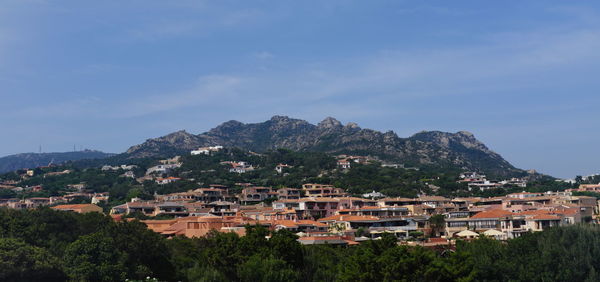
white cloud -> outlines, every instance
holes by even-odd
[[[165,93],[158,95],[148,95],[144,97],[138,97],[130,100],[121,106],[116,108],[116,110],[108,110],[108,116],[112,118],[127,118],[143,116],[155,114],[165,113],[183,108],[194,107],[200,109],[234,98],[239,95],[239,87],[242,82],[241,78],[233,76],[217,75],[210,75],[199,78],[192,88],[172,93]]]

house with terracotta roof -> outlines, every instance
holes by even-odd
[[[388,217],[408,216],[410,212],[408,208],[404,207],[399,207],[395,206],[391,207],[368,206],[364,206],[360,208],[348,209],[343,209],[336,212],[341,215],[357,215],[361,216],[363,215],[367,216]]]
[[[70,205],[58,205],[50,208],[57,210],[64,211],[69,211],[79,213],[97,212],[102,213],[103,209],[100,207],[94,204],[74,204]]]
[[[302,190],[301,189],[293,188],[281,188],[276,191],[277,192],[277,196],[279,200],[293,199],[297,199],[301,198],[302,194]]]
[[[312,220],[276,220],[271,223],[275,230],[279,230],[283,229],[288,230],[294,233],[302,232],[305,233],[315,233],[313,232],[323,233],[328,231],[329,225],[324,223]]]
[[[245,187],[242,191],[239,197],[240,201],[245,204],[251,204],[261,202],[267,199],[272,198],[277,198],[279,194],[271,187]]]
[[[233,216],[237,214],[240,205],[232,202],[222,201],[215,201],[204,205],[206,206],[206,207],[211,209],[210,213],[219,216]]]
[[[309,183],[301,185],[306,197],[343,197],[349,195],[341,188],[337,188],[332,185],[318,184]]]
[[[148,201],[140,201],[132,198],[132,201],[124,204],[112,207],[110,213],[112,215],[123,214],[140,213],[149,216],[154,216],[157,206],[158,202]]]
[[[507,239],[519,237],[522,233],[531,232],[542,231],[548,228],[570,224],[578,223],[581,219],[580,210],[577,208],[567,208],[569,207],[555,208],[549,207],[542,209],[536,209],[528,210],[516,213],[501,209],[492,209],[479,212],[474,215],[467,218],[446,218],[446,234],[450,237],[459,232],[469,230],[480,233],[490,230],[496,230],[504,233],[503,239]]]
[[[354,232],[361,228],[373,235],[377,234],[381,234],[386,232],[395,234],[398,238],[408,238],[410,232],[418,230],[418,224],[414,217],[385,217],[367,216],[345,215],[334,215],[317,220],[320,222],[329,224],[330,232]]]
[[[206,236],[211,231],[236,233],[241,236],[245,235],[245,226],[249,224],[252,225],[257,223],[255,220],[237,216],[230,217],[230,216],[223,217],[213,216],[204,216],[202,217],[185,217],[169,220],[143,220],[142,222],[146,224],[148,228],[167,237],[170,237],[178,235],[185,236],[189,238]]]

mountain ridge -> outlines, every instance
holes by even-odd
[[[110,157],[116,154],[106,153],[94,150],[82,150],[84,151],[66,152],[36,153],[21,153],[0,157],[0,173],[3,173],[13,171],[20,169],[28,169],[42,166],[46,166],[51,163],[56,164],[61,164],[68,161],[76,161],[86,159],[101,159]]]
[[[148,139],[143,143],[130,147],[124,154],[129,158],[158,157],[171,154],[184,153],[202,146],[219,145],[230,147],[237,147],[257,152],[262,152],[282,148],[300,151],[316,151],[337,154],[356,154],[371,155],[386,161],[395,162],[416,166],[428,166],[451,167],[482,172],[498,176],[514,176],[528,174],[524,171],[515,167],[476,138],[473,133],[466,131],[451,133],[439,131],[423,131],[406,138],[400,137],[392,131],[382,132],[370,129],[363,129],[358,124],[350,122],[345,125],[333,117],[327,117],[316,125],[303,120],[277,115],[266,121],[257,123],[245,123],[234,120],[227,121],[203,133],[195,135],[184,130],[178,131],[161,137]]]

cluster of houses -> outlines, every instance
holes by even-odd
[[[339,155],[336,157],[337,161],[337,167],[343,170],[349,169],[351,168],[353,164],[366,164],[373,161],[377,161],[374,158],[366,156],[361,156],[343,155]]]
[[[63,196],[45,197],[34,197],[21,199],[17,198],[0,199],[0,207],[5,207],[15,209],[34,209],[39,207],[57,205],[55,204],[67,203],[72,201],[76,199],[84,199],[91,202],[93,204],[97,204],[108,201],[109,197],[108,192],[102,193],[72,192],[70,192]]]
[[[572,189],[568,189],[565,191],[572,192],[589,192],[600,193],[600,184],[583,184],[578,187],[578,188]]]
[[[251,171],[255,169],[252,164],[247,163],[249,162],[239,161],[224,161],[219,164],[229,166],[229,172],[236,173],[245,173]]]
[[[476,197],[451,199],[439,196],[422,196],[415,198],[363,198],[350,196],[343,189],[324,184],[305,184],[300,188],[280,188],[245,186],[239,194],[232,195],[227,187],[215,185],[186,192],[155,196],[154,200],[144,201],[138,199],[112,208],[111,213],[114,218],[133,213],[139,213],[149,216],[169,215],[170,219],[143,220],[149,228],[167,237],[178,235],[193,237],[203,236],[214,230],[220,232],[233,232],[243,235],[247,224],[259,224],[274,230],[286,229],[299,235],[302,244],[355,244],[367,240],[375,240],[385,233],[389,233],[404,241],[424,237],[437,237],[437,243],[446,244],[454,238],[471,238],[483,235],[502,240],[519,237],[522,233],[540,231],[552,227],[594,221],[599,209],[596,197],[574,196],[571,192],[517,193],[503,197],[483,198]],[[443,226],[434,226],[429,219],[436,216],[444,218]]]
[[[469,191],[476,190],[484,191],[489,189],[498,188],[506,186],[510,186],[523,188],[527,188],[527,180],[520,178],[512,178],[508,180],[499,181],[499,182],[488,180],[485,175],[480,174],[476,172],[467,172],[460,174],[459,179],[460,177],[459,183],[467,183]]]

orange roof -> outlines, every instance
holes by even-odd
[[[568,215],[575,215],[580,212],[580,209],[578,208],[567,208],[569,209],[564,209],[562,212],[563,214]]]
[[[346,215],[335,215],[328,217],[317,220],[321,222],[326,221],[375,221],[380,219],[378,217],[370,216],[347,215]]]
[[[96,206],[97,205],[89,204],[69,204],[67,205],[58,205],[51,208],[56,209],[78,209],[92,206]]]
[[[475,219],[496,218],[505,217],[513,215],[514,214],[510,212],[505,210],[499,209],[495,209],[493,210],[483,211],[478,213],[470,218]]]
[[[296,221],[290,220],[278,220],[273,222],[274,225],[280,225],[284,226],[288,228],[295,228],[299,226],[300,225],[311,225],[319,227],[327,227],[328,225],[326,224],[311,220],[300,220]]]

